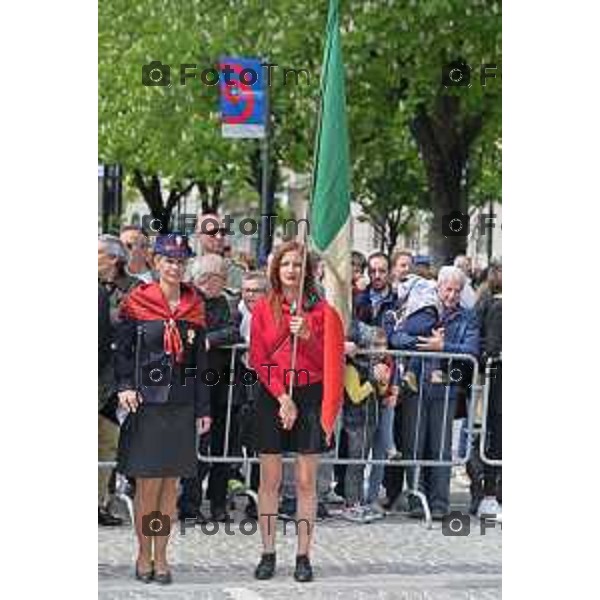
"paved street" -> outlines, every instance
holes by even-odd
[[[258,582],[253,577],[253,570],[260,554],[259,535],[241,535],[238,525],[243,516],[236,512],[229,537],[222,528],[213,536],[205,535],[200,528],[176,533],[171,548],[174,584],[165,588],[136,582],[133,578],[134,535],[131,527],[99,528],[99,600],[138,598],[252,600],[299,597],[331,600],[335,598],[394,599],[399,598],[448,599],[469,598],[484,599],[501,597],[501,533],[499,529],[488,530],[484,536],[480,535],[479,521],[471,518],[471,534],[467,537],[447,537],[442,535],[440,522],[431,530],[401,515],[391,515],[382,521],[366,525],[356,525],[334,518],[319,523],[313,557],[316,581],[301,585],[294,582],[292,574],[295,551],[295,534],[293,526],[289,526],[285,538],[279,525],[277,576],[272,581]],[[456,509],[464,509],[467,498],[464,489],[454,489],[453,500]]]

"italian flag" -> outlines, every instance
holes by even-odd
[[[321,81],[320,110],[315,152],[312,197],[310,212],[310,227],[313,246],[324,262],[325,272],[324,284],[329,305],[325,318],[325,350],[324,391],[322,407],[322,425],[329,442],[343,399],[344,351],[345,332],[349,324],[351,305],[351,253],[350,170],[344,77],[339,26],[338,0],[330,0]]]

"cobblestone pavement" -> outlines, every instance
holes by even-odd
[[[260,554],[260,535],[242,535],[238,525],[243,516],[236,510],[229,535],[222,529],[210,537],[197,527],[182,534],[178,526],[171,543],[170,558],[173,569],[174,584],[164,587],[136,582],[133,577],[134,535],[131,527],[99,528],[99,600],[138,598],[252,600],[301,597],[319,599],[425,599],[432,600],[468,598],[478,599],[501,598],[501,531],[498,526],[481,535],[478,519],[471,518],[471,534],[467,537],[447,537],[442,534],[440,523],[434,523],[432,530],[401,515],[389,515],[383,520],[365,525],[359,525],[332,518],[318,524],[312,558],[316,580],[307,584],[298,584],[292,578],[296,539],[293,525],[288,525],[286,537],[282,535],[282,523],[278,525],[278,566],[275,578],[264,583],[253,579],[253,570]],[[453,493],[453,508],[464,509],[466,498],[464,493]]]

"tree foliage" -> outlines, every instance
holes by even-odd
[[[121,163],[142,192],[153,211],[174,202],[194,184],[202,191],[208,205],[223,198],[224,189],[261,189],[260,153],[256,140],[229,140],[221,138],[217,86],[203,86],[197,78],[179,85],[179,64],[197,64],[197,72],[216,65],[221,55],[258,56],[277,64],[269,91],[271,108],[270,195],[277,190],[282,165],[303,173],[312,169],[317,103],[327,7],[325,0],[273,0],[268,3],[244,0],[99,0],[99,159]],[[351,145],[353,197],[360,202],[376,228],[381,228],[387,246],[393,243],[417,208],[432,210],[434,226],[430,243],[440,258],[464,249],[465,240],[441,236],[440,217],[454,208],[467,212],[469,205],[500,197],[501,75],[480,86],[479,73],[481,63],[501,63],[501,10],[499,0],[341,0],[343,46]],[[171,66],[171,87],[145,87],[141,82],[142,66],[154,59]],[[443,87],[442,68],[451,61],[464,61],[472,65],[471,87]],[[305,69],[297,84],[290,79],[283,86],[283,68]]]

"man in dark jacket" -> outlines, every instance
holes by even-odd
[[[371,255],[368,260],[367,266],[370,283],[364,291],[356,293],[354,297],[354,316],[355,322],[352,326],[352,333],[360,332],[360,324],[383,328],[387,315],[397,309],[398,305],[396,292],[391,283],[390,261],[386,254],[379,252]],[[395,410],[397,399],[396,377],[393,373],[392,382],[394,391],[385,399],[380,411],[373,442],[373,457],[379,459],[387,458],[388,444],[393,438],[393,432],[395,425]],[[384,467],[380,465],[374,465],[371,470],[368,499],[369,504],[373,507],[384,479]],[[393,495],[398,495],[397,489],[402,487],[403,472],[397,469],[394,484],[390,485],[390,474],[388,470],[388,488],[394,487]],[[362,345],[360,335],[353,335],[352,340]],[[376,363],[375,368],[382,369],[384,363]]]
[[[501,459],[502,451],[502,289],[501,267],[495,266],[490,271],[488,278],[488,289],[486,295],[477,307],[481,316],[482,358],[482,367],[486,369],[486,376],[489,387],[489,400],[486,424],[486,436],[485,445],[487,458],[496,460]],[[483,469],[483,496],[477,508],[478,517],[484,514],[495,514],[497,519],[501,521],[501,467],[484,464]]]
[[[192,269],[194,282],[205,304],[207,356],[206,382],[210,387],[211,411],[212,423],[210,432],[200,438],[200,454],[207,455],[209,447],[212,456],[223,456],[224,449],[228,395],[231,388],[229,374],[231,355],[231,350],[222,348],[239,342],[239,338],[228,301],[223,292],[226,281],[226,266],[223,258],[216,254],[207,254],[196,259]],[[216,462],[212,464],[199,461],[197,479],[182,479],[182,492],[179,501],[179,518],[197,518],[202,521],[203,517],[200,511],[202,500],[202,481],[210,472],[208,489],[211,517],[213,521],[224,521],[228,519],[226,507],[227,485],[231,468],[230,464]],[[232,442],[230,438],[229,455],[232,451]]]

